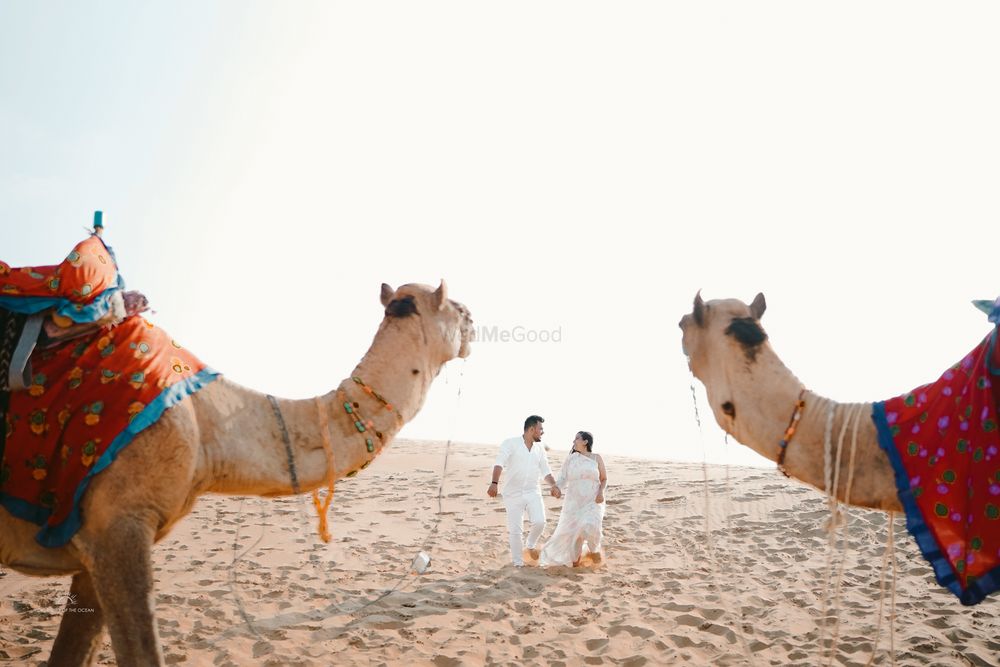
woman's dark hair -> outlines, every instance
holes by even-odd
[[[580,431],[577,435],[585,441],[588,452],[592,452],[593,442],[593,437],[591,433],[584,431]],[[573,450],[574,452],[577,450]]]

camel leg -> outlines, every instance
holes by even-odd
[[[103,613],[90,576],[86,571],[74,574],[70,591],[72,602],[68,604],[61,621],[48,664],[51,667],[85,667],[91,664],[100,645],[104,623]]]
[[[154,613],[153,574],[151,556],[153,529],[134,517],[124,517],[103,529],[99,539],[92,542],[88,550],[90,554],[90,570],[105,617],[118,665],[134,666],[164,665],[160,648]]]

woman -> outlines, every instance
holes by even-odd
[[[604,495],[607,479],[604,463],[600,455],[592,453],[593,437],[589,432],[577,432],[570,455],[562,467],[556,486],[564,495],[564,503],[556,530],[547,542],[540,557],[541,566],[564,565],[581,566],[586,542],[593,563],[601,561],[602,524],[605,510]]]

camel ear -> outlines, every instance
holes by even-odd
[[[752,315],[755,319],[760,320],[766,308],[766,302],[763,293],[758,293],[750,306],[750,310]]]
[[[704,326],[704,317],[705,305],[700,294],[700,289],[696,294],[694,301],[694,305],[692,313],[695,321],[698,326]]]
[[[447,300],[447,287],[445,281],[441,278],[440,287],[434,292],[433,303],[436,310],[442,310]]]
[[[392,300],[395,293],[395,290],[385,283],[382,283],[381,288],[381,302],[384,307],[387,307]]]

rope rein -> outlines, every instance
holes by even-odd
[[[699,436],[703,459],[702,464],[705,511],[704,509],[706,550],[711,570],[712,585],[716,590],[720,600],[724,597],[722,588],[717,583],[720,568],[712,540],[710,525],[710,498],[708,478],[708,468],[704,437],[696,393],[692,376],[690,387],[696,421],[698,426]],[[752,667],[756,664],[744,631],[742,618],[737,618],[737,632],[747,662]],[[726,493],[727,503],[731,504],[731,488],[729,484],[729,468],[728,463],[725,468],[726,472]],[[729,526],[729,511],[726,515],[727,529]],[[739,609],[739,605],[735,605],[733,609]],[[722,607],[728,607],[724,603]]]
[[[849,534],[849,512],[844,509],[840,541],[840,554],[834,598],[834,625],[831,641],[830,655],[827,664],[832,665],[836,652],[841,622],[840,606],[842,601],[843,577],[846,563]],[[838,444],[838,470],[835,476],[838,481],[834,484],[839,484],[839,464],[841,457],[843,445],[843,439],[849,426],[852,427],[848,475],[845,489],[843,507],[849,506],[850,496],[853,483],[857,443],[858,430],[865,406],[864,404],[855,404],[848,408]],[[837,520],[834,529],[842,523]],[[832,492],[836,493],[836,486]]]
[[[323,542],[329,543],[331,539],[328,524],[328,511],[334,497],[335,483],[335,468],[334,454],[329,432],[329,423],[326,409],[321,399],[317,396],[316,401],[323,446],[327,461],[327,494],[321,501],[319,490],[315,488],[312,492],[312,499],[314,508],[318,516],[318,532]]]
[[[830,514],[827,525],[827,553],[824,577],[824,585],[821,603],[821,620],[819,642],[821,654],[825,651],[825,646],[830,584],[833,568],[833,557],[835,542],[835,534],[839,509],[834,488],[834,478],[832,444],[832,431],[834,418],[839,406],[831,401],[827,413],[827,418],[824,433],[824,476],[828,507]]]
[[[334,453],[329,431],[329,419],[321,398],[317,397],[316,402],[322,441],[327,461],[327,488],[325,497],[320,496],[319,490],[312,491],[312,502],[318,516],[318,532],[325,543],[331,540],[328,519],[328,512],[333,500],[336,475]],[[269,522],[262,523],[261,533],[254,543],[238,554],[239,542],[242,525],[243,498],[237,511],[238,526],[233,543],[233,559],[229,569],[228,580],[229,588],[240,615],[250,632],[261,641],[265,639],[255,627],[243,603],[236,572],[238,563],[264,539]],[[393,586],[375,597],[349,610],[338,609],[339,614],[356,614],[366,608],[379,602],[400,589],[404,582],[414,580],[407,575],[423,573],[429,564],[429,556],[422,550],[406,570],[398,576]],[[435,544],[443,514],[443,499],[452,437],[450,433],[447,442],[438,493],[438,511],[435,522],[425,542],[424,551],[430,551]],[[274,397],[268,396],[281,430],[289,465],[289,471],[295,493],[299,493],[297,474],[285,423]],[[363,388],[367,394],[379,401],[385,409],[395,415],[398,425],[402,426],[402,416],[390,403],[356,377],[352,376],[352,380]],[[355,426],[362,435],[374,425],[360,415],[351,403],[344,405],[346,414],[358,416]],[[459,377],[455,411],[459,410],[465,366],[463,361]],[[365,440],[368,453],[375,453],[372,440],[366,436]],[[365,469],[370,463],[370,458],[360,468]],[[381,440],[383,433],[375,431],[376,436]],[[347,476],[353,476],[356,471]]]
[[[832,665],[836,657],[840,633],[844,574],[850,537],[848,509],[855,476],[860,425],[865,415],[866,404],[840,405],[831,400],[813,396],[811,400],[826,408],[823,441],[823,477],[830,515],[827,526],[828,546],[822,600],[822,609],[818,647],[820,654],[819,664]],[[898,576],[896,556],[894,546],[894,513],[890,511],[887,539],[880,570],[878,620],[872,645],[872,651],[866,667],[874,663],[883,622],[888,562],[892,561],[892,576],[890,592],[889,633],[889,655],[892,665],[896,665],[895,654],[896,585]],[[693,382],[690,387],[703,455],[705,539],[714,582],[719,566],[710,528],[710,506],[707,461],[697,397]],[[784,466],[784,454],[801,421],[806,392],[803,388],[779,446],[779,470],[787,476]],[[837,492],[841,484],[841,471],[844,461],[844,445],[850,430],[850,441],[843,501],[838,499]],[[740,623],[739,636],[749,664],[754,662]],[[833,428],[839,412],[842,420],[839,430],[835,453],[833,446]],[[827,641],[827,632],[832,623],[832,633]],[[729,492],[727,467],[727,498]]]
[[[895,513],[891,511],[888,514],[888,534],[886,546],[883,555],[879,585],[880,592],[878,614],[878,619],[874,636],[872,642],[872,652],[865,667],[870,667],[874,662],[877,652],[882,625],[885,594],[885,581],[889,558],[891,553],[893,565],[892,596],[890,616],[890,659],[895,666],[894,635],[895,603],[895,578],[894,521]]]

